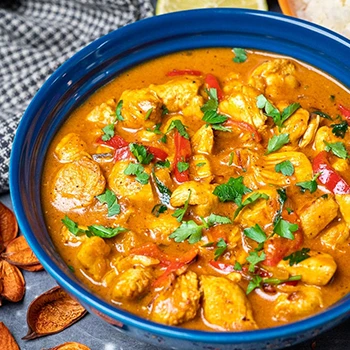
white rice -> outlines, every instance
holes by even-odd
[[[350,38],[350,0],[294,0],[293,3],[295,9],[298,17],[318,24],[328,28],[337,32],[349,38]]]

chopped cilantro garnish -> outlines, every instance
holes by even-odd
[[[302,248],[302,250],[297,251],[283,258],[285,261],[289,260],[289,265],[292,266],[295,264],[297,264],[310,257],[311,256],[307,253],[311,252],[309,248]]]
[[[167,206],[166,206],[162,204],[158,204],[154,206],[152,210],[152,214],[156,216],[157,217],[159,217],[161,213],[163,213],[167,210]]]
[[[206,221],[209,227],[213,226],[216,224],[231,224],[232,222],[228,217],[224,216],[222,216],[211,213],[209,217],[208,217]]]
[[[113,227],[108,227],[101,225],[90,225],[92,226],[88,226],[88,230],[93,236],[97,236],[103,238],[110,238],[114,237],[120,233],[128,231],[128,229],[121,227],[117,227],[111,228]]]
[[[143,166],[139,164],[131,163],[130,162],[124,171],[124,174],[129,175],[135,175],[136,177],[136,181],[144,185],[148,184],[149,178],[149,174],[144,171],[145,170]]]
[[[168,128],[167,133],[168,133],[174,129],[178,129],[177,130],[180,134],[182,136],[187,139],[189,139],[189,135],[186,130],[184,125],[182,124],[181,120],[177,119],[176,120],[172,120],[172,121]]]
[[[145,117],[145,118],[143,119],[148,120],[151,115],[153,111],[153,107],[152,107],[146,112]]]
[[[161,123],[157,123],[157,125],[156,123],[152,129],[150,128],[145,129],[150,132],[152,132],[156,134],[160,135],[163,133],[160,130]]]
[[[206,90],[206,94],[207,93],[209,98],[205,104],[201,107],[201,111],[205,113],[208,112],[216,111],[218,107],[219,104],[217,94],[217,89],[215,88],[211,88],[208,90]]]
[[[336,136],[340,138],[344,138],[349,126],[347,122],[348,121],[342,120],[340,123],[336,124],[331,124],[332,129],[332,133]]]
[[[172,194],[171,190],[166,186],[164,185],[162,181],[159,180],[155,173],[155,171],[153,167],[152,174],[153,178],[156,186],[159,197],[160,200],[162,204],[168,206],[170,203],[170,198]]]
[[[109,124],[102,129],[102,130],[104,133],[101,138],[103,141],[107,141],[111,139],[114,135],[114,124]]]
[[[279,218],[276,223],[275,223],[273,232],[284,238],[286,238],[292,240],[295,238],[293,234],[295,232],[299,229],[299,226],[297,224],[293,224],[281,218]]]
[[[170,168],[170,163],[168,159],[164,160],[166,161],[159,161],[155,164],[156,168]]]
[[[267,150],[266,154],[269,154],[278,150],[290,141],[289,138],[289,134],[281,134],[277,136],[275,134],[268,142]]]
[[[255,192],[256,193],[254,193],[243,201],[236,210],[234,214],[234,218],[236,218],[241,210],[243,210],[245,206],[249,205],[255,202],[260,199],[265,199],[265,200],[269,199],[269,196],[267,195],[268,194]]]
[[[220,238],[216,245],[217,248],[214,253],[214,260],[216,260],[224,253],[227,248],[227,245],[223,238]]]
[[[263,280],[259,275],[254,275],[252,279],[253,280],[250,280],[248,285],[247,288],[246,293],[247,295],[251,293],[251,292],[257,288],[260,288],[260,286]]]
[[[121,112],[123,105],[123,100],[120,100],[117,105],[116,110],[116,120],[123,121],[124,119],[121,113]]]
[[[313,176],[312,180],[308,181],[305,181],[296,183],[296,186],[299,186],[302,193],[305,193],[306,189],[310,191],[310,193],[314,193],[317,189],[317,179],[320,175],[320,173],[318,173]]]
[[[175,242],[182,242],[188,239],[189,243],[192,244],[196,243],[201,240],[202,236],[202,233],[203,225],[199,225],[195,222],[192,220],[188,220],[190,221],[184,222],[168,237],[175,239]]]
[[[233,162],[234,156],[234,152],[231,152],[229,158],[229,160],[228,165],[231,166]]]
[[[246,259],[250,264],[248,269],[250,273],[255,271],[255,266],[259,263],[265,260],[266,257],[265,252],[261,252],[260,256],[257,251],[251,251],[250,250],[249,255]]]
[[[167,137],[165,133],[158,141],[164,143],[166,143],[167,139]]]
[[[237,261],[236,261],[234,266],[234,270],[238,271],[242,271],[242,265]]]
[[[178,162],[177,164],[177,168],[180,173],[181,173],[189,169],[189,163],[187,162]]]
[[[246,49],[238,48],[233,48],[232,52],[233,51],[235,55],[235,57],[233,59],[234,62],[237,63],[242,63],[246,61],[247,59],[247,54],[245,50]]]
[[[146,165],[150,163],[154,157],[153,154],[147,152],[145,146],[136,144],[137,143],[130,143],[129,146],[129,148],[131,152],[136,158],[139,163],[144,164]]]
[[[61,221],[73,235],[78,236],[82,235],[86,233],[86,230],[81,229],[79,228],[77,223],[72,220],[66,215],[65,216]]]
[[[221,202],[232,201],[236,203],[239,207],[242,205],[242,196],[247,193],[251,192],[251,189],[250,189],[243,184],[243,177],[241,176],[237,178],[230,178],[227,183],[221,184],[217,186],[213,192],[213,194],[217,196]]]
[[[294,275],[296,276],[292,276],[287,279],[270,278],[266,278],[262,280],[263,284],[269,284],[276,285],[284,283],[293,281],[297,281],[301,280],[302,276],[300,275]]]
[[[110,217],[116,215],[120,213],[120,206],[118,203],[117,197],[116,196],[114,192],[108,189],[106,189],[106,191],[102,194],[96,197],[102,204],[107,204],[108,212],[108,217]]]
[[[279,172],[286,176],[290,176],[293,175],[295,169],[294,168],[293,164],[288,160],[287,160],[280,163],[276,164],[275,169],[276,172]]]
[[[206,162],[200,162],[196,164],[196,167],[202,167],[207,164],[206,163]]]
[[[168,108],[164,105],[163,104],[161,108],[162,110],[162,116],[167,115],[165,114],[169,114],[169,112]]]
[[[266,241],[267,240],[267,236],[258,223],[254,226],[246,229],[244,229],[244,234],[249,238],[259,243],[262,243]]]
[[[346,159],[350,157],[345,147],[345,144],[342,142],[329,143],[325,141],[324,142],[326,146],[325,149],[327,152],[331,151],[334,155],[342,159]]]
[[[191,193],[193,191],[189,190],[189,194],[187,199],[184,204],[184,207],[182,208],[177,208],[172,216],[176,217],[178,222],[182,222],[183,218],[185,214],[188,209]]]

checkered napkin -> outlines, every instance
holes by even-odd
[[[15,132],[21,117],[33,96],[49,75],[78,50],[97,38],[119,27],[142,18],[153,15],[153,8],[150,0],[5,0],[0,0],[0,194],[8,190],[9,157]]]

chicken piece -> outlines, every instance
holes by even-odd
[[[117,281],[113,289],[112,294],[112,299],[127,299],[131,300],[142,295],[147,291],[149,287],[153,277],[151,268],[146,268],[141,266],[137,266],[127,270],[119,276],[117,277]]]
[[[322,308],[323,308],[322,292],[318,287],[299,285],[295,287],[288,286],[284,288],[282,293],[276,298],[274,309],[274,313],[276,320],[283,321],[293,321],[297,317],[305,317],[311,314],[314,314]]]
[[[158,218],[153,215],[149,215],[148,226],[149,236],[154,240],[159,243],[167,245],[171,242],[169,235],[177,229],[180,225],[176,218],[167,212],[162,214]]]
[[[87,238],[82,244],[77,254],[77,258],[80,262],[84,268],[96,281],[100,281],[106,271],[108,267],[108,261],[107,257],[110,252],[110,248],[101,237],[94,236],[93,237]]]
[[[282,260],[278,263],[278,267],[284,269],[289,272],[292,276],[301,275],[301,281],[307,284],[312,285],[323,286],[327,284],[333,276],[337,268],[337,265],[331,255],[320,252],[312,251],[308,253],[310,257],[302,261],[297,264],[290,266],[288,261]]]
[[[110,99],[105,103],[100,104],[102,105],[97,106],[91,111],[87,117],[87,120],[92,122],[96,124],[100,127],[103,127],[109,124],[113,123],[116,116],[116,102],[114,99]]]
[[[196,155],[192,155],[192,161],[190,167],[190,171],[195,181],[200,181],[204,182],[209,183],[214,179],[214,176],[211,169],[211,165],[209,160],[207,156],[200,154]]]
[[[60,232],[61,237],[64,244],[65,245],[76,247],[81,245],[87,238],[88,237],[84,234],[83,234],[79,236],[75,235],[69,231],[67,227],[64,225],[63,225]],[[79,228],[83,229],[87,229],[87,227],[83,227],[79,226]]]
[[[125,271],[136,267],[136,266],[147,267],[157,265],[161,262],[159,260],[154,258],[142,255],[131,255],[124,257],[122,257],[118,255],[118,256],[111,261],[111,265],[115,268],[118,274],[120,274]]]
[[[161,291],[161,292],[156,298],[153,303],[151,318],[153,321],[163,323],[169,325],[178,325],[192,319],[196,316],[199,305],[200,293],[198,287],[198,279],[196,273],[189,271],[178,277],[173,285]]]
[[[193,153],[197,154],[200,153],[204,154],[209,155],[212,153],[214,142],[214,134],[212,129],[211,126],[207,125],[203,125],[191,138],[191,142]]]
[[[350,230],[350,194],[344,194],[342,195],[335,195],[335,198],[339,206],[339,208],[343,218],[347,225]]]
[[[340,245],[344,243],[348,240],[350,233],[349,228],[344,220],[342,219],[329,227],[324,230],[321,237],[320,238],[321,243],[328,248],[335,249]]]
[[[69,133],[62,138],[56,147],[54,152],[59,161],[63,163],[71,162],[77,159],[79,159],[85,156],[90,158],[90,156],[87,152],[87,145],[78,135],[74,133]]]
[[[263,193],[269,196],[269,199],[260,199],[253,203],[244,207],[244,208],[237,217],[235,221],[241,224],[245,228],[254,226],[258,223],[263,229],[270,227],[274,219],[276,212],[279,207],[278,200],[278,194],[276,190],[272,188],[264,188],[259,190],[252,192],[243,197],[243,201],[250,197],[255,195],[258,193]]]
[[[295,113],[284,122],[282,127],[280,130],[276,125],[275,130],[276,135],[283,133],[289,134],[289,139],[291,144],[296,144],[306,131],[308,127],[309,118],[310,116],[308,111],[300,107]],[[279,103],[277,106],[280,111],[281,111],[289,105],[286,103]]]
[[[312,204],[305,207],[302,211],[298,213],[300,218],[302,228],[305,235],[309,238],[314,238],[338,215],[338,205],[331,195],[326,196],[328,197],[322,196],[316,199]]]
[[[140,183],[136,180],[135,176],[129,175],[124,174],[125,169],[129,166],[130,161],[122,160],[115,163],[108,178],[108,182],[111,189],[118,197],[122,197],[127,198],[131,200],[144,201],[153,201],[154,197],[152,189],[150,182],[144,185]]]
[[[313,147],[318,152],[319,152],[323,151],[326,147],[326,146],[325,142],[330,143],[340,142],[344,142],[346,145],[350,143],[350,134],[346,132],[344,139],[339,138],[332,133],[332,128],[327,126],[321,126],[323,127],[319,128],[316,134]]]
[[[104,192],[106,182],[104,177],[98,164],[88,158],[84,157],[71,163],[64,164],[60,169],[53,180],[52,195],[52,204],[58,209],[64,212],[88,206],[93,202],[95,196],[99,195]]]
[[[311,179],[313,175],[312,166],[308,158],[304,153],[291,151],[279,152],[270,154],[261,158],[255,158],[256,162],[252,164],[255,180],[260,185],[276,185],[280,187],[284,187],[298,182],[307,181]],[[291,176],[286,176],[281,173],[277,173],[275,169],[276,165],[288,160],[294,165],[294,174]]]
[[[243,331],[257,329],[258,327],[253,317],[251,305],[244,292],[239,285],[226,278],[203,275],[200,278],[200,284],[203,295],[203,301],[204,319],[212,325],[218,327],[222,330],[229,331]]]
[[[265,114],[258,108],[256,102],[260,92],[254,88],[250,86],[242,86],[240,90],[235,91],[230,95],[226,96],[224,100],[220,102],[219,107],[219,112],[231,116],[235,120],[242,121],[254,126],[255,127],[260,130],[264,127],[267,118]]]
[[[245,80],[240,73],[235,72],[232,72],[228,73],[223,82],[223,87],[222,89],[225,94],[229,95],[235,92],[240,90],[242,85],[245,83]]]
[[[300,148],[304,148],[311,143],[314,139],[320,123],[320,116],[316,114],[311,114],[307,128],[304,133],[304,134],[299,141],[299,146]]]
[[[195,181],[188,181],[178,186],[171,196],[170,203],[173,207],[178,207],[183,206],[189,197],[189,193],[191,192],[189,202],[189,204],[194,206],[193,211],[196,215],[204,217],[215,211],[215,207],[218,203],[218,197],[213,194],[214,188],[215,190],[215,185],[212,185],[204,183],[199,183]]]
[[[281,93],[288,90],[294,89],[300,86],[300,84],[297,79],[295,75],[296,71],[296,67],[290,60],[284,59],[272,59],[262,64],[255,69],[251,75],[249,80],[249,84],[256,88],[267,96],[274,98],[280,97]]]
[[[162,112],[161,110],[162,102],[156,95],[153,91],[146,88],[142,88],[144,89],[126,90],[122,93],[120,98],[123,102],[123,106],[121,110],[121,114],[124,119],[119,125],[125,128],[139,129],[142,128],[151,127],[155,124],[161,122],[161,116]],[[151,114],[146,118],[147,113]]]
[[[167,82],[167,83],[160,85],[150,85],[149,89],[157,95],[162,100],[164,105],[166,106],[170,113],[175,113],[182,112],[182,115],[186,117],[193,117],[202,118],[203,114],[200,108],[204,104],[203,97],[199,95],[199,89],[203,83],[202,79],[197,77],[184,76]]]

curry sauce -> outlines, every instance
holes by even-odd
[[[236,331],[272,327],[301,319],[321,311],[347,294],[350,288],[350,273],[346,263],[349,255],[350,204],[349,137],[350,107],[349,91],[321,72],[293,59],[262,52],[213,48],[176,53],[147,62],[124,73],[99,90],[72,114],[56,135],[47,152],[42,185],[43,210],[52,240],[66,263],[91,290],[113,304],[143,317],[165,324],[205,330]]]

